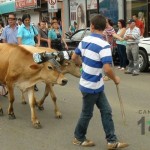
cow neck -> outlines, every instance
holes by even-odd
[[[56,84],[59,77],[61,72],[59,72],[55,82]]]

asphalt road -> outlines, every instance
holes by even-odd
[[[82,150],[86,149],[95,150],[106,150],[106,142],[98,110],[95,106],[94,115],[89,126],[87,136],[88,138],[93,140],[96,144],[96,146],[91,148],[84,148],[80,146],[75,146],[72,144],[73,136],[74,129],[80,114],[81,108],[81,95],[78,86],[79,79],[75,78],[70,75],[66,75],[69,81],[67,85],[63,87],[57,85],[54,88],[58,98],[57,102],[63,116],[63,119],[56,119],[54,115],[54,110],[53,104],[48,95],[44,105],[45,110],[41,112],[37,109],[38,117],[42,125],[42,129],[33,129],[30,119],[30,111],[29,104],[25,105],[21,105],[21,97],[19,89],[15,89],[15,95],[16,99],[14,105],[14,111],[16,116],[16,120],[9,120],[7,115],[7,111],[8,103],[7,97],[0,96],[1,102],[3,106],[4,112],[4,116],[0,117],[0,150]],[[123,102],[125,110],[126,118],[126,125],[123,124],[121,113],[120,106],[117,94],[116,87],[112,81],[105,82],[105,91],[108,98],[112,107],[113,113],[113,118],[115,123],[116,133],[119,139],[126,142],[130,144],[130,146],[124,150],[149,150],[150,144],[150,88],[150,73],[142,73],[138,76],[127,75],[120,71],[116,70],[116,74],[121,77],[121,82],[119,86],[120,92]],[[44,90],[44,84],[42,83],[37,84],[40,92],[36,92],[36,96],[38,100],[42,97]]]

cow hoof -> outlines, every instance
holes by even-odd
[[[26,101],[22,101],[22,104],[25,105],[28,103]]]
[[[44,106],[38,106],[38,109],[42,111],[44,110]]]
[[[3,110],[4,109],[0,108],[0,116],[3,116]]]
[[[58,119],[62,119],[62,114],[59,112],[56,113],[56,118]]]
[[[37,123],[34,123],[33,126],[35,129],[39,129],[43,127],[41,126],[40,122]]]
[[[16,119],[15,114],[13,113],[11,114],[9,114],[9,119],[11,120]]]

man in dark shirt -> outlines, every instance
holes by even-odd
[[[39,34],[40,38],[40,46],[44,47],[48,47],[48,29],[46,27],[46,22],[45,21],[41,21],[40,24]]]

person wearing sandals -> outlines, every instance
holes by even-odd
[[[82,112],[76,126],[74,133],[74,137],[73,144],[88,147],[94,146],[96,144],[91,140],[87,139],[86,135],[88,126],[93,114],[94,105],[96,104],[101,113],[102,123],[106,136],[107,143],[107,147],[109,150],[112,149],[123,148],[128,146],[128,144],[121,142],[119,142],[115,133],[114,123],[112,119],[112,110],[106,97],[104,91],[104,83],[102,77],[102,68],[104,68],[104,70],[107,74],[109,78],[113,80],[115,84],[119,84],[120,82],[120,78],[116,76],[111,68],[112,58],[111,49],[109,43],[103,39],[103,30],[105,29],[106,25],[106,19],[104,16],[100,15],[95,15],[91,20],[90,31],[91,29],[91,34],[88,36],[83,38],[83,39],[75,50],[75,52],[72,56],[72,60],[78,64],[79,65],[83,64],[82,65],[82,74],[80,80],[80,90],[82,94],[83,98]],[[80,57],[80,55],[82,58],[82,63]]]
[[[118,54],[119,56],[120,63],[118,67],[118,69],[122,70],[123,72],[125,69],[127,64],[127,60],[126,47],[126,41],[124,40],[125,41],[116,40]],[[119,31],[118,29],[117,35],[118,35],[123,38],[124,35],[126,31],[126,25],[124,20],[123,19],[119,19],[121,20],[118,20],[118,25]]]
[[[40,40],[37,29],[32,25],[30,24],[31,20],[31,18],[29,14],[23,14],[22,19],[22,24],[18,29],[18,35],[17,33],[18,40],[18,44],[29,45],[34,46],[40,46]],[[34,39],[35,35],[38,41],[37,45],[36,44]],[[38,89],[36,85],[34,87],[35,92],[36,91],[38,91]]]

